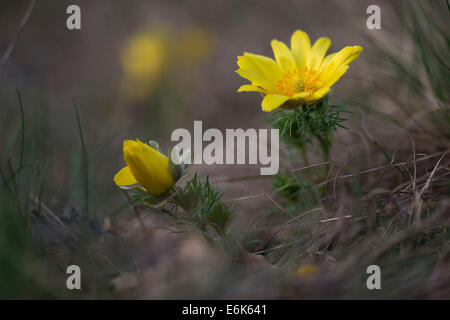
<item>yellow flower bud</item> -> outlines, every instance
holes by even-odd
[[[126,187],[138,184],[149,194],[158,196],[163,194],[169,190],[175,183],[174,178],[169,168],[169,159],[158,151],[148,145],[143,143],[139,140],[125,140],[123,144],[123,155],[127,166],[119,171],[114,178],[115,183],[120,187]]]

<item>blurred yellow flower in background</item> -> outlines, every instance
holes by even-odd
[[[316,265],[309,264],[301,266],[297,269],[296,274],[301,277],[306,278],[311,278],[315,276],[319,271],[319,267]]]
[[[133,99],[141,99],[150,96],[164,81],[173,80],[180,76],[180,71],[186,72],[188,67],[192,66],[196,66],[210,56],[212,51],[214,38],[211,32],[198,26],[189,26],[179,31],[174,29],[169,25],[154,25],[156,26],[145,27],[131,36],[125,43],[120,53],[120,60],[124,74],[124,87],[126,95]]]
[[[250,91],[261,92],[264,96],[262,103],[262,109],[269,112],[280,107],[288,109],[297,107],[305,103],[311,104],[321,99],[348,69],[348,64],[358,57],[363,49],[361,46],[348,46],[337,52],[326,56],[327,51],[331,44],[330,39],[325,37],[320,38],[311,46],[310,40],[307,34],[300,30],[296,30],[291,37],[291,48],[289,49],[284,43],[274,39],[271,44],[276,60],[260,55],[248,53],[238,57],[237,63],[239,68],[236,72],[241,76],[251,81],[251,84],[245,84],[239,88],[237,92]]]
[[[169,28],[163,25],[144,29],[131,36],[125,43],[120,53],[120,59],[124,74],[124,88],[126,95],[133,100],[147,97],[155,88],[159,84],[169,65],[171,51],[170,47],[171,39],[171,32]]]
[[[154,78],[161,72],[166,59],[167,50],[164,37],[159,34],[138,34],[132,38],[123,52],[121,57],[124,71],[127,76],[134,79],[143,79]]]
[[[141,142],[140,140],[125,140],[123,144],[123,156],[127,166],[121,169],[114,177],[114,182],[120,187],[136,187],[141,191],[145,192],[151,195],[159,196],[167,192],[175,184],[175,179],[169,168],[169,159],[161,153],[150,146]]]

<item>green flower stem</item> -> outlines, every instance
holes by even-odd
[[[331,139],[331,137],[325,137],[320,135],[316,135],[316,137],[318,140],[320,144],[323,154],[324,159],[326,162],[329,162],[330,158],[330,149],[332,144]],[[324,177],[325,179],[328,175],[328,172],[330,167],[329,163],[327,163],[324,167]]]
[[[320,144],[323,153],[324,161],[327,162],[324,166],[323,173],[323,180],[326,181],[329,173],[330,165],[329,160],[330,162],[330,151],[332,143],[331,138],[330,136],[323,136],[319,134],[318,133],[315,137],[317,138]],[[325,195],[326,191],[326,184],[324,184],[322,188],[322,194]]]
[[[142,229],[142,230],[146,230],[145,225],[143,221],[140,216],[139,210],[136,204],[134,204],[130,196],[127,191],[123,190],[122,190],[129,203],[129,204],[133,211],[136,217],[139,222]]]
[[[311,105],[303,104],[294,109],[280,110],[274,112],[268,120],[271,126],[280,130],[280,136],[284,139],[288,146],[298,148],[305,165],[310,167],[310,162],[308,156],[308,146],[316,147],[320,149],[325,162],[327,162],[323,168],[323,179],[326,180],[328,176],[330,168],[329,164],[333,132],[340,128],[347,129],[341,124],[347,119],[341,116],[344,113],[349,113],[340,105],[329,105],[329,96],[327,96]],[[314,170],[310,168],[306,168],[304,173],[310,182],[317,180],[317,174],[314,178]],[[322,193],[325,194],[326,186],[322,187]]]
[[[307,145],[300,146],[300,151],[304,164],[305,167],[309,167],[310,165],[310,163],[307,150]],[[308,177],[308,180],[311,181],[312,177],[312,172],[310,168],[305,169],[306,172],[305,172]]]

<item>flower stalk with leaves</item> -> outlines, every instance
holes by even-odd
[[[148,145],[138,140],[125,140],[123,146],[124,159],[127,165],[118,172],[114,178],[115,184],[125,191],[134,193],[132,197],[127,196],[134,207],[138,201],[149,208],[148,213],[158,210],[171,216],[178,226],[190,226],[195,228],[209,240],[214,242],[224,238],[227,233],[227,228],[232,218],[231,206],[221,201],[223,194],[222,190],[210,184],[208,177],[202,182],[196,174],[181,187],[177,186],[176,183],[184,173],[186,159],[176,159],[172,162],[172,157],[167,157],[160,152],[159,145],[154,141],[150,141]],[[178,152],[168,152],[173,156],[177,156]],[[185,156],[190,156],[189,151]]]

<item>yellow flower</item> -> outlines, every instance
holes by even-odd
[[[315,265],[308,264],[302,266],[297,269],[296,274],[301,277],[310,278],[314,277],[319,271],[319,267]]]
[[[296,30],[291,37],[291,48],[289,49],[284,43],[274,39],[271,44],[276,60],[260,55],[248,53],[238,57],[237,63],[240,68],[236,71],[239,75],[251,81],[251,84],[242,85],[237,92],[250,91],[260,92],[265,95],[262,104],[262,109],[269,112],[280,107],[288,109],[293,108],[305,103],[312,104],[327,94],[333,84],[347,71],[349,63],[358,57],[363,49],[361,46],[347,46],[338,52],[325,56],[331,42],[329,38],[324,37],[320,38],[311,46],[310,40],[307,34],[300,30]]]
[[[133,79],[139,79],[139,80],[156,77],[161,72],[165,62],[166,56],[166,45],[163,38],[159,35],[155,34],[138,34],[132,38],[127,45],[121,55],[123,68],[126,75]]]
[[[139,100],[144,99],[156,89],[166,72],[171,60],[171,48],[170,44],[171,38],[171,30],[163,25],[149,28],[145,28],[134,34],[124,44],[120,51],[120,60],[124,74],[124,78],[123,89],[127,96],[132,99]]]
[[[146,192],[152,195],[158,196],[163,194],[169,190],[174,185],[175,181],[172,173],[169,168],[169,159],[158,151],[148,145],[143,143],[139,140],[125,140],[123,144],[123,155],[127,166],[119,171],[114,178],[114,182],[120,187],[126,187],[133,186],[137,184]]]

